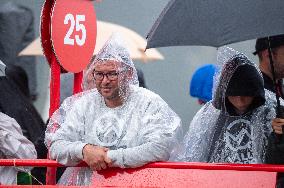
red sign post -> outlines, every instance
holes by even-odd
[[[73,92],[77,94],[81,89],[82,72],[90,62],[93,52],[95,48],[97,28],[96,21],[96,16],[92,0],[46,0],[42,9],[41,22],[41,43],[47,60],[51,67],[50,96],[50,106],[49,115],[51,116],[55,110],[59,107],[60,101],[60,76],[61,70],[65,69],[67,71],[75,73],[74,80],[74,88]],[[48,168],[46,183],[49,184],[55,184],[55,180],[56,168]]]
[[[77,73],[85,69],[85,68],[89,63],[95,48],[96,38],[96,17],[95,12],[93,6],[93,2],[89,0],[56,0],[53,9],[51,20],[51,38],[56,57],[61,66],[66,70],[70,72]]]

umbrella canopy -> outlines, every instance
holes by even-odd
[[[193,0],[171,0],[164,9],[152,27],[147,37],[147,48],[171,46],[175,46],[194,45],[219,47],[227,44],[262,37],[276,35],[284,33],[284,0],[271,0],[267,1],[263,0],[225,0],[203,0],[199,1]]]
[[[137,33],[125,27],[119,25],[101,21],[97,21],[97,36],[96,47],[94,53],[95,54],[100,50],[103,45],[111,35],[114,32],[119,32],[123,37],[128,48],[129,48],[130,54],[132,59],[139,60],[146,62],[156,60],[162,60],[165,58],[155,49],[147,50],[147,52],[143,52],[146,46],[146,40]],[[21,56],[43,56],[42,48],[41,47],[40,38],[37,38],[29,45],[18,54]]]

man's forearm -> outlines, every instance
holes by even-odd
[[[65,165],[72,165],[70,166],[76,165],[81,161],[83,160],[83,156],[82,151],[86,143],[83,143],[79,141],[75,142],[70,142],[62,140],[57,140],[59,141],[56,141],[51,144],[50,151],[51,159],[55,159],[58,162]]]
[[[149,142],[142,145],[131,148],[112,150],[108,151],[107,156],[112,160],[113,164],[113,166],[123,168],[133,168],[142,166],[150,162],[161,161],[167,161],[169,158],[170,152],[170,148],[167,148],[166,146],[151,142]]]

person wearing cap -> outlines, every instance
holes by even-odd
[[[218,49],[218,57],[224,56],[223,61],[218,62],[222,65],[220,73],[218,73],[216,81],[216,89],[212,100],[205,104],[196,114],[190,124],[189,129],[184,138],[182,146],[180,150],[172,153],[171,159],[175,161],[204,162],[249,164],[256,163],[264,163],[265,155],[265,151],[269,134],[271,131],[271,120],[274,114],[272,109],[266,102],[263,80],[261,74],[256,65],[252,62],[244,55],[232,49],[226,47]]]
[[[104,178],[95,171],[110,167],[131,168],[139,167],[150,162],[161,161],[168,161],[170,153],[177,140],[177,135],[181,129],[181,123],[180,119],[160,96],[144,88],[138,86],[138,82],[136,70],[133,63],[120,35],[114,33],[94,59],[92,71],[95,84],[95,88],[68,98],[64,101],[59,109],[53,115],[50,119],[46,133],[46,143],[50,151],[50,157],[65,165],[76,165],[82,161],[86,162],[89,167],[80,168],[76,167],[68,167],[61,178],[58,184],[73,185],[87,185],[91,183],[91,177],[97,177]]]
[[[284,97],[283,92],[283,88],[284,68],[284,34],[280,34],[282,35],[278,35],[270,37],[270,44],[272,52],[272,58],[273,58],[276,82],[276,91],[272,76],[268,51],[268,38],[266,37],[257,39],[256,42],[254,55],[258,55],[259,59],[259,67],[263,75],[264,81],[265,90],[266,89],[274,93],[277,92],[280,97],[281,104],[283,107],[283,101]],[[269,141],[266,154],[266,163],[273,164],[284,164],[284,141],[282,129],[284,125],[284,117],[282,118],[276,118],[272,120],[272,125],[273,131],[269,137]],[[284,187],[284,173],[277,173],[277,187]]]
[[[268,50],[268,37],[263,37],[265,38],[259,38],[256,40],[255,49],[254,55],[258,55],[259,59],[259,67],[262,73],[264,81],[264,88],[275,93],[275,87],[273,83],[272,71],[270,65],[269,55]],[[277,91],[282,98],[284,97],[282,90],[282,80],[280,79],[284,78],[284,34],[280,34],[282,35],[273,36],[269,38],[272,52],[272,57],[274,62],[274,66],[277,89]]]

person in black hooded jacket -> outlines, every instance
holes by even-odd
[[[15,83],[6,76],[6,65],[2,62],[3,75],[0,78],[0,111],[15,119],[20,125],[24,135],[33,143],[35,144],[36,141],[45,130],[45,125],[41,117],[35,108],[31,103],[29,99],[24,95]]]
[[[41,117],[35,108],[32,104],[30,99],[26,96],[12,80],[6,76],[6,65],[0,60],[0,112],[4,113],[13,118],[17,121],[21,128],[24,136],[34,144],[36,149],[38,158],[46,158],[47,154],[47,149],[44,144],[43,141],[46,126],[45,125]],[[45,178],[41,170],[40,175],[36,168],[34,168],[32,174],[41,181]],[[36,173],[33,172],[36,171]]]
[[[219,49],[218,55],[231,51],[230,56],[223,62],[221,72],[216,79],[217,83],[213,98],[213,100],[204,105],[194,117],[189,127],[189,130],[183,140],[183,146],[181,150],[174,153],[171,159],[179,161],[212,162],[223,163],[237,163],[241,164],[264,163],[266,149],[267,145],[268,137],[271,131],[271,121],[275,114],[274,110],[270,107],[270,103],[266,103],[264,86],[262,77],[260,72],[256,65],[249,60],[246,56],[229,48]]]

